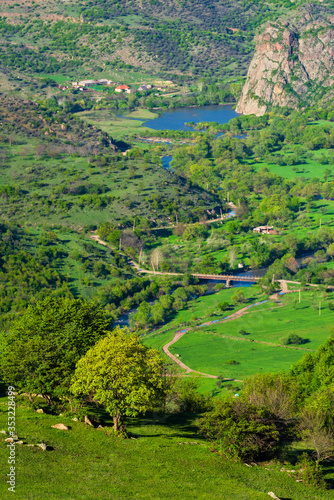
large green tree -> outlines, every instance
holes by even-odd
[[[90,394],[95,400],[104,405],[113,418],[115,432],[119,431],[123,416],[135,416],[140,412],[144,413],[152,407],[156,401],[163,397],[165,393],[165,384],[162,375],[162,360],[157,351],[144,346],[137,331],[131,331],[127,328],[117,327],[102,339],[78,362],[73,381],[72,388],[73,393],[78,396]]]
[[[70,397],[70,383],[77,362],[102,336],[106,335],[109,323],[103,311],[95,305],[70,298],[49,298],[28,307],[22,318],[13,324],[9,334],[5,337],[1,357],[1,370],[3,379],[20,391],[41,394],[51,403],[63,398]]]

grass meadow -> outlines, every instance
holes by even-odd
[[[217,312],[216,304],[223,301],[229,301],[235,291],[231,289],[226,289],[212,296],[200,297],[188,303],[188,308],[178,312],[175,318],[159,331],[148,334],[145,338],[146,344],[159,350],[174,337],[176,331],[186,328],[185,323],[192,320],[191,330],[170,347],[170,352],[178,356],[181,361],[194,370],[218,376],[220,374],[228,378],[242,379],[249,375],[260,372],[277,372],[283,369],[288,369],[306,353],[313,352],[331,336],[333,327],[334,312],[327,307],[334,295],[332,291],[325,296],[315,289],[310,289],[301,292],[301,303],[297,292],[280,296],[279,303],[273,300],[250,308],[248,313],[234,320],[222,322],[223,318],[246,306],[265,300],[265,296],[258,293],[258,286],[248,288],[244,288],[247,302],[235,306],[223,314]],[[291,334],[296,334],[304,340],[304,344],[284,346],[282,341]],[[198,327],[201,323],[220,320],[207,326]],[[321,305],[321,315],[319,315],[319,301]],[[232,359],[237,364],[228,364]],[[243,329],[246,333],[240,334]]]
[[[119,116],[112,112],[107,110],[95,110],[91,111],[86,111],[77,113],[80,118],[85,121],[98,127],[109,134],[116,139],[120,139],[130,135],[138,133],[140,131],[147,131],[151,129],[143,127],[144,122],[149,119],[156,117],[157,115],[146,110],[141,110],[135,111],[125,116]]]
[[[270,491],[274,491],[280,498],[302,500],[328,500],[334,497],[334,491],[320,491],[297,482],[285,472],[280,472],[281,463],[250,467],[227,460],[212,452],[210,444],[199,435],[195,423],[196,415],[163,415],[155,413],[142,418],[132,419],[128,422],[129,439],[118,439],[109,434],[112,419],[104,414],[103,430],[94,429],[81,422],[75,422],[69,417],[37,413],[26,406],[26,401],[18,399],[16,423],[18,437],[27,444],[34,444],[35,446],[16,445],[16,494],[7,491],[8,449],[4,441],[5,436],[1,434],[0,458],[3,465],[1,470],[0,493],[1,499],[7,500],[14,497],[20,500],[73,500],[79,498],[83,500],[128,500],[132,499],[173,500],[215,500],[266,500]],[[1,397],[0,402],[0,428],[6,431],[7,425],[6,397]],[[70,427],[70,431],[61,431],[51,428],[57,423],[63,423]],[[48,447],[48,451],[43,451],[35,444],[44,442]],[[325,478],[331,481],[333,474],[328,466]]]

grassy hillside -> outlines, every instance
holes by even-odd
[[[268,464],[261,466],[248,467],[221,458],[210,450],[210,446],[197,432],[194,414],[161,416],[157,414],[130,421],[128,429],[131,439],[121,440],[108,434],[111,423],[106,414],[102,415],[104,421],[102,430],[93,429],[81,422],[75,422],[65,416],[38,414],[27,408],[25,401],[20,400],[17,409],[17,431],[20,439],[35,446],[16,445],[17,484],[15,498],[25,500],[99,499],[103,500],[148,499],[156,500],[175,499],[185,500],[189,499],[256,500],[266,500],[269,491],[273,491],[281,498],[295,498],[299,500],[326,500],[334,498],[332,491],[320,491],[297,482],[284,471],[280,471],[282,465]],[[11,499],[14,493],[7,491],[6,479],[8,451],[2,434],[0,453],[2,464],[0,490],[2,500]],[[6,398],[0,398],[0,429],[6,429],[7,415],[5,410]],[[60,422],[71,427],[70,431],[59,431],[50,426]],[[48,451],[44,451],[35,445],[43,441],[48,447]],[[328,466],[324,477],[330,481],[333,475]],[[288,462],[284,468],[292,468]]]

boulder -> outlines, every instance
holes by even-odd
[[[48,450],[47,449],[47,445],[44,443],[40,443],[36,445],[39,447],[44,451]]]
[[[280,500],[280,498],[276,496],[276,494],[272,492],[268,492],[268,495],[275,500]]]
[[[78,422],[78,418],[76,417],[72,418],[73,421]]]
[[[2,430],[1,429],[0,434],[2,434],[6,435],[8,433],[4,430]]]
[[[10,438],[6,438],[5,441],[5,442],[9,443],[13,443],[14,441],[14,440],[11,436]]]
[[[37,409],[36,412],[39,413],[44,413],[43,409]]]
[[[70,430],[69,427],[61,423],[59,423],[54,425],[53,424],[52,428],[56,428],[55,429],[67,431]]]
[[[84,421],[86,424],[91,426],[94,427],[93,423],[91,421],[88,416],[85,416],[84,419]]]

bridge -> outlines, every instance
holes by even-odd
[[[204,279],[222,281],[226,281],[227,284],[230,284],[232,282],[245,282],[254,283],[261,279],[261,277],[259,276],[254,276],[250,277],[234,275],[220,275],[198,274],[192,274],[192,276],[196,277],[199,279]]]
[[[242,282],[255,283],[263,277],[258,276],[249,277],[234,275],[217,275],[205,274],[191,273],[191,276],[196,277],[203,280],[209,280],[226,281],[226,287],[230,286],[234,282]],[[137,272],[142,273],[158,275],[182,276],[183,276],[183,273],[162,272],[158,271],[154,271],[141,269],[136,266]]]

